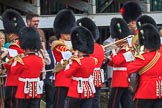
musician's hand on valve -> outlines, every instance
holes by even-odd
[[[118,47],[118,46],[114,44],[114,46],[113,44],[110,48],[110,50],[117,49]]]
[[[61,63],[64,68],[65,68],[68,63],[69,65],[69,60],[61,60]]]
[[[53,72],[56,73],[66,68],[66,67],[69,63],[69,60],[64,60],[62,59],[59,63],[58,62],[54,68]]]

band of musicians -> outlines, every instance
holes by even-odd
[[[93,20],[87,16],[77,19],[76,20],[75,13],[69,9],[62,9],[57,13],[53,23],[53,28],[54,36],[51,36],[46,44],[41,29],[37,28],[38,24],[36,22],[34,26],[30,26],[30,19],[38,16],[33,14],[28,16],[25,23],[20,13],[13,9],[8,9],[3,12],[1,19],[3,23],[4,31],[0,33],[0,108],[41,108],[42,98],[45,98],[45,108],[101,108],[101,94],[105,79],[105,72],[102,68],[103,63],[106,63],[106,66],[110,67],[107,74],[111,76],[111,83],[109,89],[109,97],[106,104],[107,108],[162,108],[162,55],[162,49],[161,45],[162,41],[160,34],[160,29],[152,16],[144,15],[141,8],[137,2],[129,1],[124,4],[119,11],[122,17],[113,17],[110,22],[110,37],[106,40],[108,44],[102,44],[97,42],[101,37],[99,29]],[[7,37],[8,42],[4,41]],[[49,46],[47,51],[47,45]]]

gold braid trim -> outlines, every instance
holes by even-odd
[[[62,46],[66,46],[63,41],[59,40],[55,40],[57,41],[52,42],[52,44],[51,48],[53,49],[57,47],[58,45]]]
[[[138,72],[139,74],[140,75],[144,73],[153,67],[156,63],[160,57],[160,52],[158,51],[156,51],[156,53],[153,59],[145,66]]]

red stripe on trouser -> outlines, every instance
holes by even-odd
[[[14,94],[13,91],[14,93],[13,87],[12,87],[10,99],[10,108],[12,108],[12,99]]]
[[[138,108],[138,100],[136,100],[135,104],[135,108]]]
[[[16,108],[18,108],[18,103],[19,103],[17,99],[16,100]]]
[[[112,108],[114,108],[115,107],[116,99],[118,92],[118,87],[116,91],[115,90],[115,95],[113,101]]]
[[[59,106],[60,98],[59,100],[60,94],[60,89],[59,87],[57,97],[56,108],[59,108]]]

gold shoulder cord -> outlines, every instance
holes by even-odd
[[[24,63],[22,59],[24,56],[25,55],[20,54],[18,55],[15,57],[14,56],[14,61],[16,61],[23,65],[24,65]]]
[[[153,59],[145,66],[138,72],[139,74],[140,75],[141,75],[153,67],[157,62],[160,57],[160,52],[156,51],[156,53]]]
[[[80,58],[76,57],[73,57],[70,59],[76,61],[80,66],[81,64]]]

